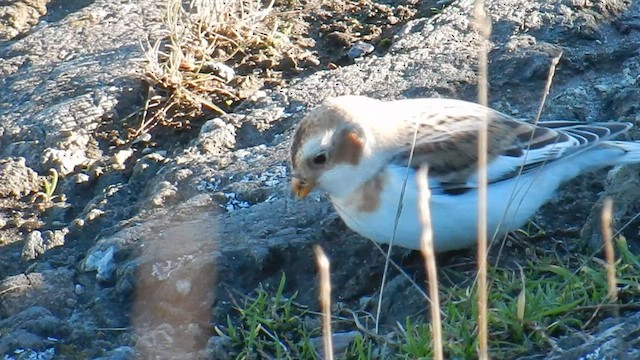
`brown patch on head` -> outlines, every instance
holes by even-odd
[[[346,129],[335,139],[337,140],[334,144],[334,150],[331,161],[335,165],[343,163],[354,165],[356,165],[361,161],[364,144],[364,140],[361,135],[359,135],[357,129]]]
[[[381,199],[380,200],[382,189],[386,181],[386,174],[382,172],[370,179],[359,187],[355,192],[354,197],[357,197],[358,210],[369,213],[375,211],[379,208]]]

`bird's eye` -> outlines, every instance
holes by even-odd
[[[324,165],[327,161],[327,157],[326,153],[322,152],[313,157],[312,160],[313,164],[318,165]]]

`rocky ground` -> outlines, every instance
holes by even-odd
[[[323,195],[316,192],[301,204],[289,199],[287,154],[291,128],[312,107],[328,96],[362,94],[378,98],[440,96],[475,99],[478,37],[471,22],[472,2],[435,3],[408,0],[386,1],[329,2],[298,18],[292,38],[308,61],[282,67],[277,81],[257,80],[235,112],[194,123],[190,130],[157,127],[145,141],[119,141],[131,126],[131,115],[142,110],[146,88],[140,77],[141,42],[154,37],[161,28],[163,5],[153,1],[10,1],[0,8],[0,237],[0,352],[8,358],[210,358],[215,346],[213,324],[224,323],[234,293],[248,293],[262,283],[276,287],[283,272],[287,275],[286,293],[298,292],[298,301],[316,308],[316,271],[312,246],[319,243],[330,255],[335,299],[351,307],[377,292],[385,257],[368,241],[352,233],[337,219]],[[620,0],[586,1],[564,0],[507,0],[489,5],[493,23],[489,69],[491,105],[504,112],[531,119],[536,113],[552,59],[563,52],[543,116],[548,119],[612,119],[638,122],[640,59],[640,4]],[[567,231],[576,238],[581,227],[584,240],[594,242],[599,210],[593,206],[605,193],[616,199],[616,217],[625,221],[640,210],[637,167],[602,173],[574,181],[535,219],[546,229]],[[405,278],[393,272],[388,293],[404,293],[401,297],[386,296],[383,313],[386,325],[418,313],[424,302]],[[565,350],[578,357],[608,349],[625,350],[610,342],[612,334],[637,332],[632,323],[596,328],[594,342],[568,341]],[[398,250],[393,257],[420,278],[419,258]],[[637,221],[624,229],[632,248],[639,248]],[[473,251],[443,256],[443,263],[473,256]],[[637,129],[630,136],[640,139]]]

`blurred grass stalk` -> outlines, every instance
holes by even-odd
[[[316,245],[314,249],[316,256],[320,278],[319,289],[319,297],[321,305],[322,315],[322,326],[323,334],[324,354],[323,359],[328,360],[333,360],[334,356],[333,351],[331,323],[331,295],[330,272],[330,262],[326,255],[320,246]]]
[[[488,119],[484,118],[479,129],[478,148],[478,223],[477,227],[478,235],[478,348],[478,356],[480,360],[488,359],[488,316],[487,259],[488,246],[487,235],[487,184],[488,180],[487,167],[488,139]],[[476,0],[474,4],[474,15],[476,26],[480,36],[478,66],[478,104],[488,106],[487,86],[488,80],[488,67],[487,63],[488,41],[491,30],[490,18],[486,16],[484,0]]]
[[[433,355],[433,359],[438,360],[443,360],[442,325],[440,314],[439,292],[433,240],[433,231],[431,222],[430,205],[429,207],[431,194],[428,183],[428,167],[421,166],[416,175],[416,180],[419,192],[418,208],[420,221],[422,229],[420,245],[428,280],[430,302],[431,324]]]
[[[605,254],[606,260],[607,279],[608,289],[608,297],[610,302],[614,304],[612,312],[612,316],[619,317],[619,309],[616,305],[618,300],[618,292],[616,275],[615,256],[613,244],[612,225],[613,202],[611,198],[607,198],[604,200],[601,219]]]

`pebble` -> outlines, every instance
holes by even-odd
[[[84,294],[85,290],[84,286],[80,285],[81,284],[76,284],[74,290],[74,291],[76,295],[80,295]]]
[[[348,50],[347,55],[351,60],[353,60],[357,58],[362,57],[371,53],[375,50],[375,46],[372,45],[368,43],[362,41],[358,41]]]

